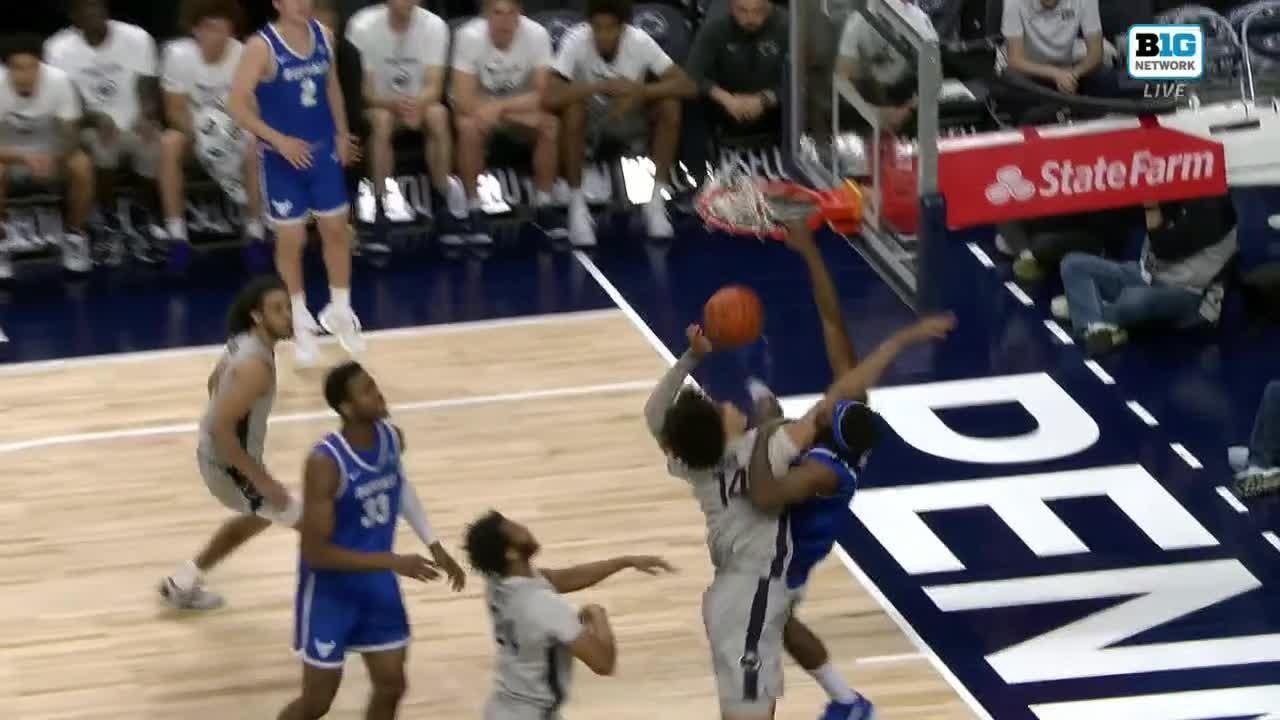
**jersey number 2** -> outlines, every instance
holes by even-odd
[[[368,528],[384,525],[390,520],[390,496],[386,493],[381,493],[365,500],[363,504],[364,512],[361,523],[363,527]]]
[[[317,86],[315,81],[311,78],[304,78],[301,83],[301,105],[304,107],[314,107],[317,103]]]

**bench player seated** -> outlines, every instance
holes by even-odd
[[[136,228],[131,217],[117,217],[115,189],[121,170],[128,168],[141,182],[139,199],[146,205],[153,205],[161,129],[160,96],[157,49],[153,37],[142,27],[110,19],[105,0],[67,0],[72,25],[49,38],[44,47],[45,61],[69,74],[80,94],[84,113],[81,139],[98,171],[96,192],[105,232],[94,248],[96,260],[116,265],[122,254],[121,235],[129,236],[135,258],[145,263],[158,261],[155,244],[164,240],[160,227]]]
[[[469,204],[469,242],[478,245],[492,244],[485,215],[481,209],[477,186],[478,178],[485,168],[488,144],[497,134],[532,147],[535,193],[535,222],[551,240],[560,240],[568,236],[558,215],[551,206],[553,185],[558,171],[559,120],[542,106],[552,61],[552,42],[546,29],[523,14],[520,0],[484,0],[483,15],[463,25],[456,33],[451,83],[458,136],[458,166]]]
[[[162,64],[162,84],[165,114],[169,127],[161,138],[159,182],[166,231],[176,247],[185,247],[189,241],[185,218],[186,204],[184,192],[186,161],[194,155],[205,171],[234,203],[245,209],[245,233],[251,241],[261,242],[265,235],[258,158],[252,147],[253,138],[236,125],[226,110],[233,76],[244,47],[234,36],[243,19],[237,0],[186,0],[182,19],[192,36],[174,41],[165,48]]]
[[[546,101],[547,108],[559,114],[564,163],[562,171],[571,189],[568,222],[570,242],[579,247],[596,245],[592,221],[581,186],[585,150],[610,140],[630,152],[643,153],[646,141],[656,168],[654,192],[644,211],[648,236],[664,240],[675,235],[665,207],[665,194],[672,192],[669,183],[680,140],[681,99],[694,97],[698,88],[652,37],[631,24],[632,0],[590,0],[587,5],[588,22],[575,27],[564,39],[554,65]]]
[[[0,70],[0,221],[4,218],[6,198],[9,193],[47,190],[55,194],[65,194],[66,206],[60,243],[64,268],[73,272],[86,272],[92,269],[83,227],[92,208],[94,184],[92,161],[78,146],[78,124],[81,117],[80,104],[71,80],[64,72],[41,62],[41,37],[28,34],[10,37],[2,43],[4,65]],[[9,244],[14,238],[6,231],[0,239],[0,280],[12,278]]]
[[[360,50],[366,76],[366,112],[370,129],[368,159],[378,217],[384,218],[384,195],[394,170],[393,138],[398,133],[420,134],[425,144],[427,163],[435,195],[447,205],[448,215],[436,212],[444,235],[456,235],[450,220],[465,220],[467,213],[466,195],[460,181],[450,173],[453,167],[452,128],[448,111],[442,101],[450,37],[447,23],[437,15],[419,6],[419,0],[389,0],[359,10],[347,25],[346,37]]]

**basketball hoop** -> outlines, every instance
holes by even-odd
[[[850,181],[839,187],[826,191],[817,191],[792,182],[770,180],[731,170],[710,180],[697,197],[695,209],[708,227],[731,234],[781,240],[786,237],[786,225],[804,219],[814,230],[829,223],[836,231],[847,234],[858,232],[861,227],[863,200],[861,192],[857,185]]]

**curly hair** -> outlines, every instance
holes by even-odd
[[[510,541],[503,529],[504,516],[495,510],[491,510],[470,525],[466,531],[464,545],[470,564],[476,571],[484,574],[501,576],[506,574],[507,570],[506,552],[510,545]]]

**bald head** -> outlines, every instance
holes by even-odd
[[[733,0],[731,11],[736,24],[744,31],[748,33],[755,33],[760,31],[769,17],[772,11],[770,0]]]

